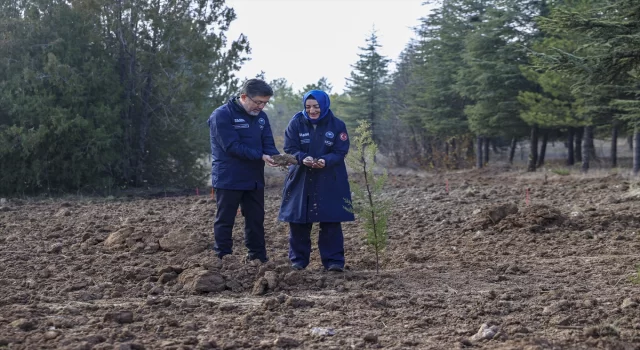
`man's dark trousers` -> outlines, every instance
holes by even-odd
[[[239,205],[245,220],[245,235],[244,239],[248,252],[247,258],[250,260],[258,259],[265,263],[268,260],[265,247],[264,228],[264,188],[252,190],[239,190],[215,189],[217,209],[214,227],[214,240],[215,238],[214,250],[221,259],[224,255],[232,254],[233,243],[232,232]]]

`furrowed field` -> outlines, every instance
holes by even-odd
[[[640,191],[636,181],[614,173],[556,175],[552,172],[531,174],[507,169],[490,168],[439,175],[413,172],[393,173],[384,192],[395,202],[380,273],[376,275],[374,253],[365,243],[359,222],[345,224],[346,273],[323,272],[316,249],[312,254],[312,263],[306,271],[291,271],[287,257],[287,225],[276,220],[283,173],[270,176],[266,196],[266,229],[270,261],[265,264],[243,262],[242,218],[239,214],[235,230],[234,255],[218,260],[211,251],[213,216],[217,204],[206,193],[183,195],[111,198],[7,199],[0,207],[0,349],[266,349],[289,348],[322,349],[374,348],[395,349],[447,349],[468,347],[482,349],[640,349],[640,289],[637,266],[640,262]]]

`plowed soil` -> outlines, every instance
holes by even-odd
[[[287,261],[287,225],[276,221],[284,172],[271,176],[266,195],[266,231],[270,262],[244,262],[243,216],[239,213],[234,231],[234,254],[219,261],[212,252],[214,200],[207,195],[108,198],[8,199],[0,201],[0,349],[347,349],[352,348],[417,349],[640,349],[640,287],[637,267],[640,262],[640,192],[637,181],[617,174],[585,175],[530,174],[513,170],[491,168],[447,174],[395,173],[389,177],[384,195],[394,201],[387,248],[382,252],[380,272],[376,273],[375,254],[365,242],[360,222],[344,224],[347,270],[343,273],[323,271],[315,248],[308,269],[294,272]]]

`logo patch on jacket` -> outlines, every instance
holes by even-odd
[[[299,137],[309,137],[310,135],[308,132],[306,133],[299,133]]]
[[[332,146],[334,143],[333,142],[329,140],[326,140],[324,141],[325,145],[330,146]]]
[[[326,138],[333,139],[335,135],[334,134],[333,132],[329,131],[328,130],[325,134]]]
[[[237,124],[233,125],[235,129],[240,129],[249,128],[249,124],[248,123],[246,124]]]
[[[345,132],[341,132],[339,136],[342,141],[346,141],[348,138],[347,134]]]
[[[258,121],[260,125],[265,125],[265,123],[266,123],[264,118],[259,118],[259,119]]]
[[[244,119],[240,118],[238,119],[234,119],[234,122],[237,123],[245,123],[246,121]]]

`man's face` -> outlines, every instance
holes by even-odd
[[[266,106],[269,102],[271,96],[260,96],[250,97],[245,94],[241,94],[240,101],[247,113],[253,116],[257,116]]]

